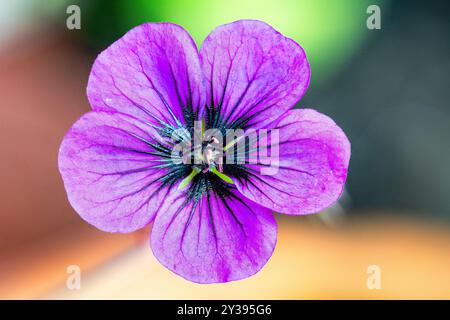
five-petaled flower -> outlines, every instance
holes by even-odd
[[[94,64],[88,81],[87,92],[92,111],[82,116],[67,133],[60,148],[59,166],[70,203],[85,221],[104,231],[125,233],[137,230],[153,222],[151,234],[151,247],[155,256],[163,265],[188,280],[200,283],[224,282],[245,278],[258,272],[272,255],[277,240],[277,225],[272,212],[294,215],[315,213],[335,203],[343,191],[350,155],[350,144],[344,133],[330,118],[311,109],[291,109],[305,92],[310,81],[310,69],[304,50],[294,41],[285,37],[264,22],[244,20],[221,26],[210,33],[199,51],[189,34],[180,26],[169,23],[147,23],[134,28],[100,54]],[[201,121],[205,128],[232,129],[276,129],[279,133],[279,163],[277,172],[272,175],[259,174],[263,163],[228,164],[210,154],[203,163],[174,162],[171,152],[175,143],[174,132],[182,128],[191,133],[196,121]],[[206,144],[218,142],[210,137]]]

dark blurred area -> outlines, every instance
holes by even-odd
[[[299,104],[313,106],[330,115],[344,128],[352,144],[352,156],[347,186],[354,209],[392,209],[398,212],[415,213],[427,218],[433,215],[450,219],[450,39],[450,3],[446,1],[412,1],[400,0],[391,2],[389,14],[385,15],[380,31],[365,30],[365,41],[361,47],[337,74],[322,85],[308,92],[308,96]]]
[[[0,298],[233,298],[450,298],[450,195],[450,18],[450,1],[367,0],[246,0],[211,1],[139,0],[66,0],[45,2],[34,0],[0,1],[0,142],[1,146],[0,215]],[[204,287],[192,285],[163,268],[152,256],[148,246],[148,229],[126,235],[104,233],[85,223],[69,205],[58,170],[57,153],[63,136],[78,117],[90,109],[85,90],[91,66],[97,54],[134,26],[148,21],[168,21],[182,25],[191,33],[198,46],[213,27],[239,19],[262,19],[304,47],[312,68],[311,86],[297,107],[309,107],[331,116],[347,134],[352,145],[352,155],[345,194],[337,205],[318,215],[302,217],[277,216],[279,223],[279,241],[274,256],[260,274],[247,280],[231,284]],[[371,264],[379,264],[387,275],[383,292],[368,291],[365,285],[366,267]],[[87,275],[84,290],[69,293],[65,287],[67,265],[78,264]],[[381,30],[369,30],[366,26],[367,6],[377,4],[381,10]],[[67,6],[77,4],[81,11],[81,30],[69,30],[66,25]]]

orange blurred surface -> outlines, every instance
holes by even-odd
[[[332,228],[308,217],[279,218],[279,238],[274,255],[259,273],[245,280],[223,284],[201,285],[186,281],[160,265],[153,256],[146,240],[148,230],[139,233],[140,242],[123,235],[109,235],[98,232],[94,237],[90,229],[72,231],[78,236],[56,236],[30,252],[20,256],[7,272],[2,272],[0,298],[112,299],[349,299],[450,299],[450,233],[444,228],[408,220],[381,218],[366,219]],[[67,277],[66,269],[71,263],[81,266],[81,290],[69,290],[65,285]],[[381,270],[381,290],[369,290],[366,285],[368,275],[366,271],[369,265],[378,265]]]
[[[76,118],[89,109],[85,93],[85,87],[89,70],[89,58],[64,37],[39,28],[33,35],[24,36],[1,48],[0,55],[0,95],[1,99],[0,116],[1,171],[0,176],[0,257],[8,251],[15,250],[16,246],[39,239],[67,224],[78,226],[82,223],[73,213],[67,201],[63,185],[58,171],[57,160],[58,149],[63,136]]]

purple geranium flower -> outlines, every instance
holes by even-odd
[[[186,279],[200,283],[224,282],[245,278],[258,272],[272,255],[277,240],[277,225],[272,212],[299,215],[317,212],[333,204],[341,195],[346,178],[351,146],[343,131],[328,117],[310,109],[291,109],[306,91],[310,78],[310,69],[304,50],[292,40],[285,37],[264,22],[243,20],[218,27],[206,38],[199,52],[191,37],[182,27],[169,23],[148,23],[134,28],[100,54],[93,65],[88,84],[87,93],[93,111],[82,116],[67,133],[60,148],[59,165],[70,203],[85,221],[104,231],[125,233],[137,230],[153,222],[151,245],[154,255],[165,266]],[[213,136],[203,136],[203,130],[213,128],[223,132],[229,129],[269,129],[278,131],[279,160],[275,174],[262,174],[263,162],[227,163],[210,148],[221,143]],[[196,156],[190,138],[197,120],[202,124],[201,149],[205,156]],[[184,156],[187,149],[189,159],[195,158],[195,163],[173,160]],[[182,153],[173,155],[173,146],[183,142]]]

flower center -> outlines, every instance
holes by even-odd
[[[182,148],[183,162],[186,165],[192,165],[192,172],[179,184],[179,188],[183,188],[191,182],[194,177],[201,173],[205,174],[211,172],[224,181],[233,185],[232,179],[223,173],[223,144],[215,136],[211,135],[212,136],[202,136],[202,141],[197,145],[189,142]]]
[[[238,140],[229,142],[227,138],[227,131],[236,129],[246,124],[242,119],[237,122],[228,123],[221,117],[219,108],[206,107],[205,117],[199,123],[195,120],[199,116],[190,108],[184,108],[185,126],[179,120],[175,126],[162,121],[159,131],[161,136],[171,140],[170,147],[162,145],[156,145],[156,154],[161,155],[161,163],[158,167],[169,169],[160,179],[162,186],[174,186],[185,191],[189,200],[198,199],[203,195],[213,192],[221,197],[227,196],[234,187],[234,181],[247,180],[252,173],[245,165],[235,161],[228,161],[227,157],[231,152]],[[227,140],[228,144],[223,146]]]
[[[210,167],[215,166],[221,173],[223,170],[222,166],[223,162],[223,155],[222,146],[217,138],[213,136],[204,138],[202,142],[198,145],[194,145],[194,148],[190,144],[183,149],[183,163],[190,164],[192,159],[194,164],[200,165],[202,167],[202,171],[206,172]]]

